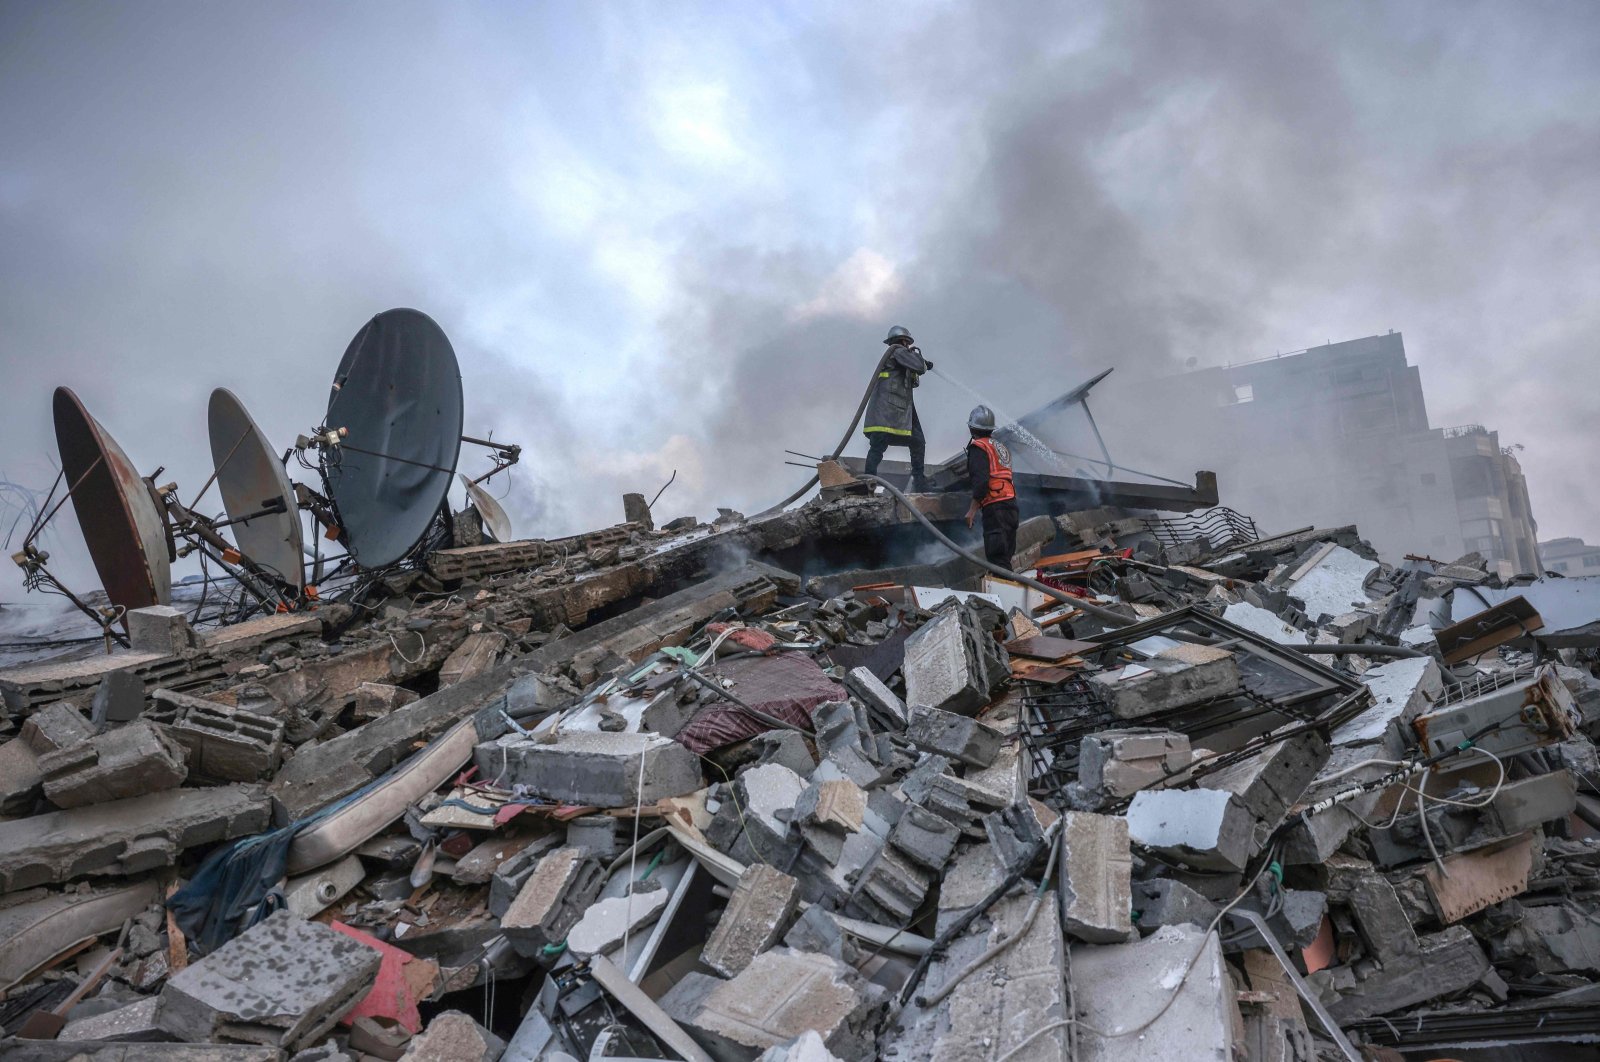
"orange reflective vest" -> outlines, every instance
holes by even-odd
[[[1016,496],[1011,465],[1011,455],[1005,446],[988,437],[971,439],[970,445],[977,446],[987,454],[989,465],[989,474],[986,492],[980,503],[984,507],[1002,501],[1014,500]]]

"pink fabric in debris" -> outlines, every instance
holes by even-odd
[[[777,643],[777,638],[769,632],[757,628],[743,627],[735,627],[723,643],[724,648],[733,647],[749,651],[766,652],[772,649]],[[708,625],[707,631],[714,637],[729,629],[729,624],[716,623]]]
[[[737,658],[705,667],[707,678],[733,680],[729,692],[747,704],[767,714],[810,729],[812,713],[821,705],[848,699],[846,688],[832,681],[815,661],[799,652],[787,652],[770,656]],[[708,703],[674,738],[699,755],[755,736],[772,728],[726,700]]]

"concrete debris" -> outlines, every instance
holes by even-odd
[[[1580,579],[1513,580],[1481,559],[1380,561],[1351,525],[1266,536],[1226,509],[1190,517],[1112,506],[1137,498],[1193,509],[1216,484],[1202,473],[1195,488],[1103,483],[1020,471],[1024,509],[1043,498],[1065,510],[1023,521],[1017,562],[1085,607],[1071,610],[957,557],[931,556],[899,501],[866,491],[841,458],[816,501],[765,516],[659,520],[632,494],[624,524],[562,539],[486,543],[468,534],[413,569],[377,573],[362,599],[196,631],[176,607],[131,611],[133,649],[0,671],[0,1024],[50,1010],[118,947],[104,980],[71,1009],[59,1041],[0,1041],[19,1058],[569,1059],[615,1057],[739,1060],[1245,1058],[1294,1062],[1388,1051],[1600,1038],[1600,1024],[1575,1025],[1556,1002],[1600,985],[1600,628]],[[913,504],[959,534],[968,496],[956,465],[934,471]],[[1459,627],[1488,603],[1495,635],[1461,655]],[[1501,623],[1506,614],[1560,624],[1555,641]]]
[[[179,1040],[202,1042],[214,1040],[263,1044],[294,1051],[310,1045],[370,990],[382,959],[378,952],[317,923],[303,921],[288,912],[279,912],[203,959],[172,976],[161,993],[159,1017],[160,1026]]]

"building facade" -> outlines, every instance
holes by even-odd
[[[1519,462],[1493,431],[1474,425],[1444,430],[1430,426],[1419,369],[1407,363],[1402,334],[1391,332],[1239,365],[1212,367],[1158,381],[1145,393],[1185,428],[1197,457],[1218,472],[1225,503],[1250,512],[1267,528],[1284,531],[1313,519],[1320,525],[1358,524],[1363,535],[1392,561],[1411,553],[1449,560],[1477,551],[1502,575],[1539,571],[1536,528]]]
[[[1600,576],[1600,545],[1589,545],[1581,538],[1557,538],[1539,545],[1539,550],[1545,569],[1568,576]]]

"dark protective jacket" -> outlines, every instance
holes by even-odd
[[[912,433],[914,402],[913,389],[918,386],[920,376],[928,370],[928,365],[918,348],[896,344],[888,349],[880,361],[865,415],[864,432],[868,434],[881,433],[899,437],[910,437]]]
[[[1004,445],[989,437],[980,437],[971,439],[966,452],[968,473],[971,484],[972,498],[983,508],[998,502],[1014,500],[1016,496],[1014,487],[1010,452]]]

